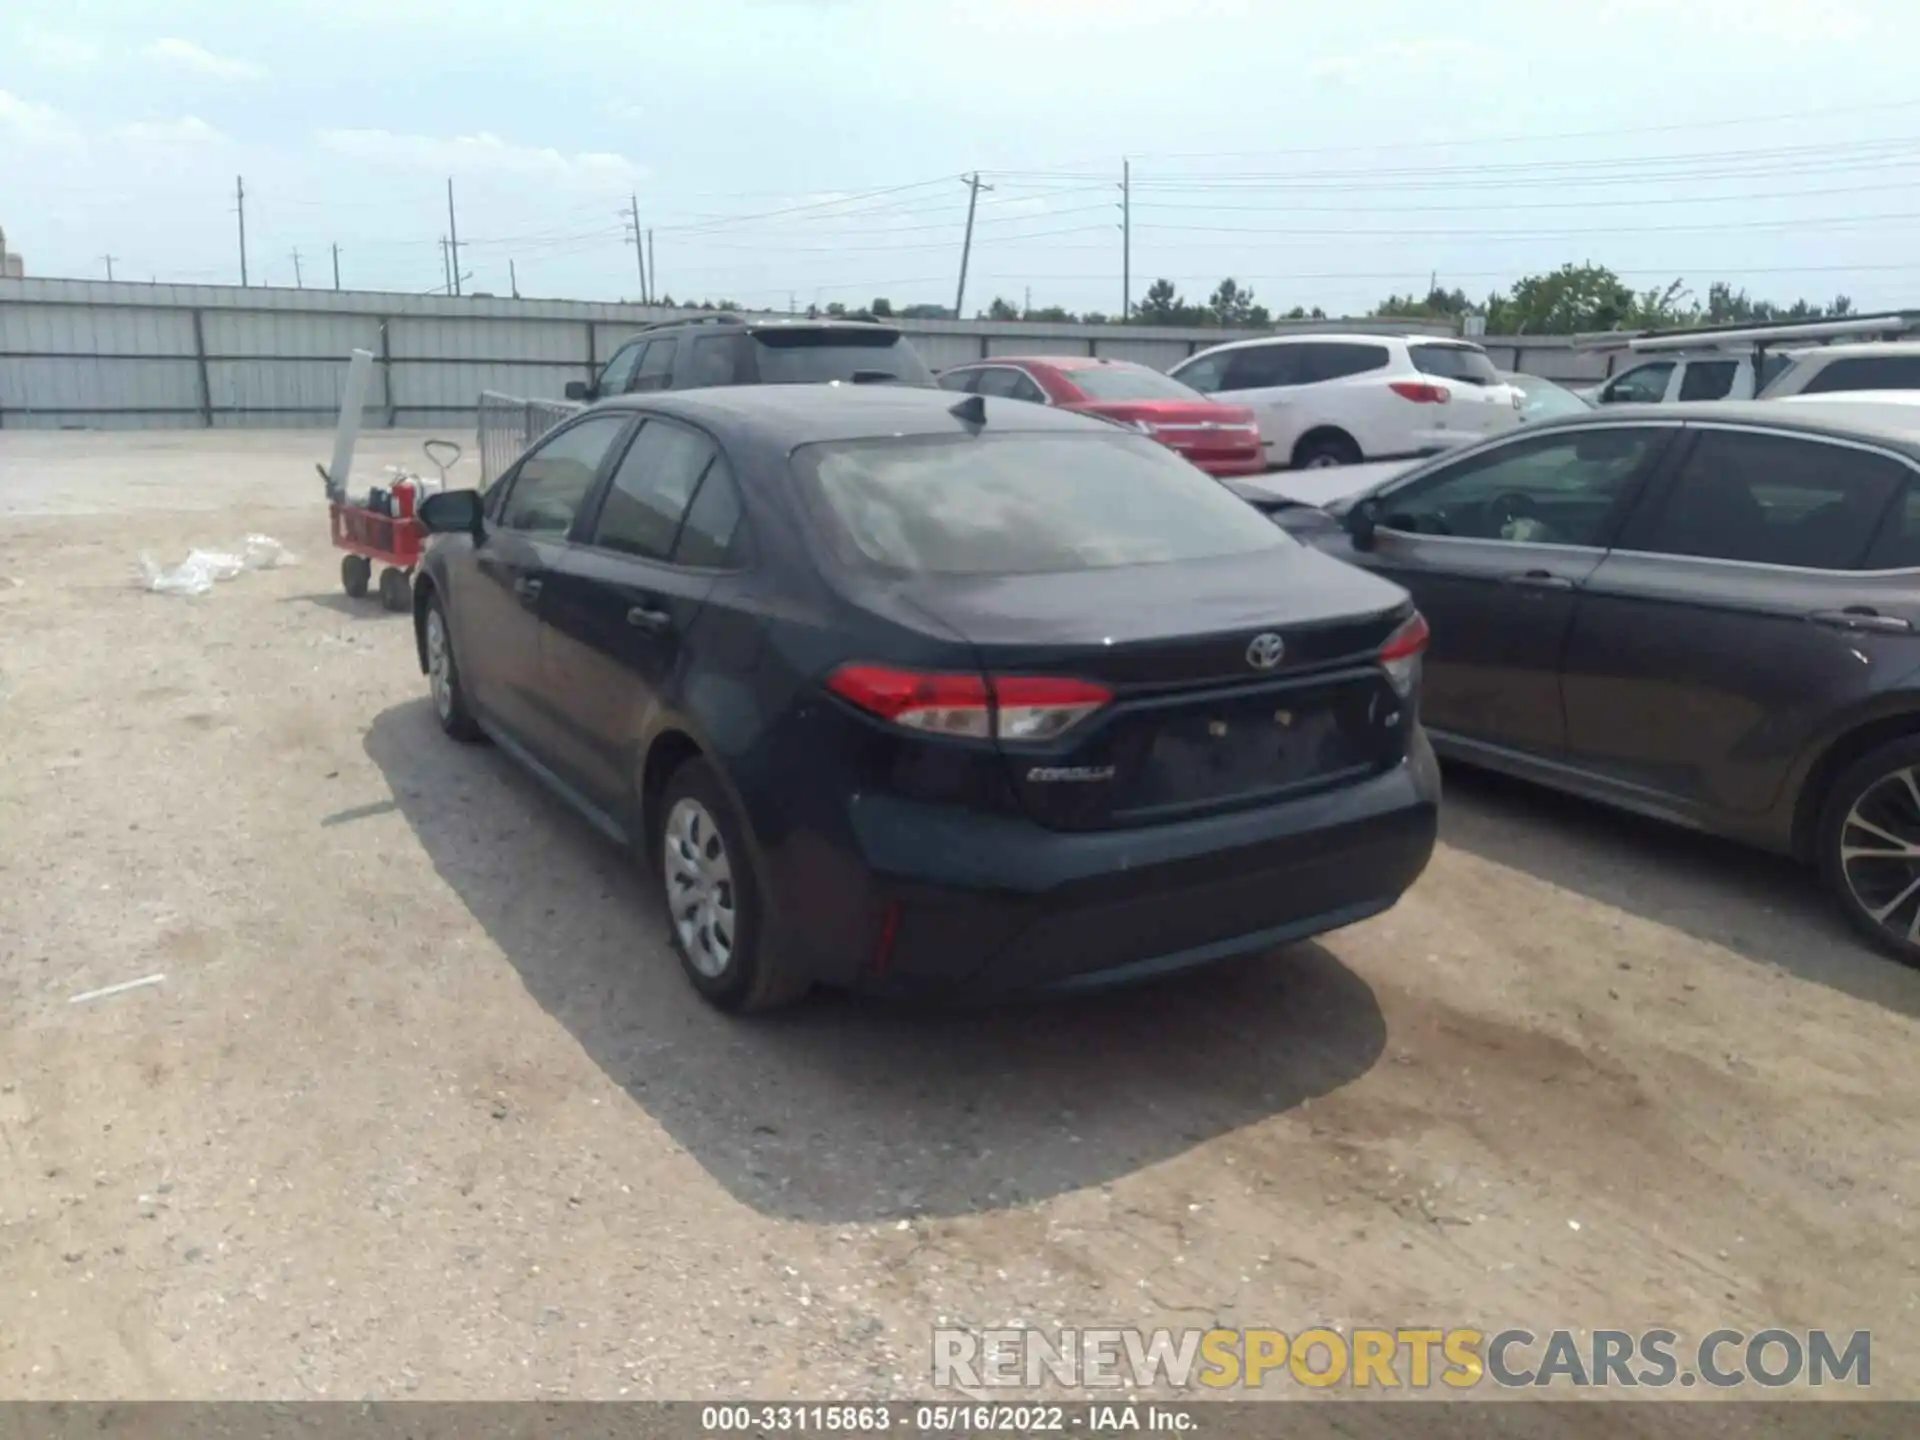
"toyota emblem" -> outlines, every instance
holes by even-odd
[[[1269,670],[1279,665],[1284,657],[1286,649],[1284,639],[1277,633],[1267,632],[1254,637],[1249,643],[1246,654],[1249,665],[1258,670]]]

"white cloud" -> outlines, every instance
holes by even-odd
[[[1475,67],[1484,66],[1496,57],[1487,47],[1468,41],[1436,38],[1410,41],[1395,41],[1356,53],[1324,56],[1309,62],[1308,71],[1314,78],[1350,79],[1370,73],[1386,73],[1398,76],[1456,68],[1464,78],[1472,75]]]
[[[50,106],[28,100],[0,89],[0,132],[23,142],[58,142],[71,141],[79,138],[77,127],[60,112]]]
[[[143,52],[144,58],[159,64],[171,66],[222,79],[233,80],[251,80],[261,78],[265,71],[247,60],[217,55],[192,42],[176,38],[162,38],[147,46]]]
[[[196,117],[189,116],[178,119],[134,122],[117,128],[113,133],[115,137],[134,143],[168,147],[194,147],[224,142],[227,137],[214,127]]]
[[[607,178],[632,182],[646,173],[622,155],[604,152],[563,153],[555,149],[514,144],[488,132],[448,137],[401,133],[380,129],[326,129],[317,133],[317,143],[325,150],[369,163],[449,174],[495,173],[551,176],[557,178]]]
[[[31,29],[20,38],[20,52],[31,68],[58,71],[82,71],[96,68],[105,58],[105,50],[97,41],[89,37],[40,29]]]

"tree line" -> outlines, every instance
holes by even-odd
[[[1786,303],[1754,298],[1724,281],[1711,282],[1702,300],[1680,280],[1639,292],[1604,265],[1567,263],[1550,272],[1522,277],[1508,290],[1475,302],[1463,290],[1432,286],[1425,296],[1390,294],[1368,313],[1375,318],[1462,322],[1470,315],[1483,316],[1489,335],[1564,335],[1618,329],[1643,329],[1825,318],[1855,313],[1851,299],[1841,294],[1824,303],[1799,299]],[[1204,302],[1189,302],[1170,279],[1155,279],[1126,320],[1097,311],[1076,313],[1059,306],[1030,307],[996,296],[975,319],[1063,324],[1122,324],[1191,328],[1260,329],[1281,321],[1329,319],[1318,305],[1277,311],[1257,301],[1252,288],[1223,277]],[[864,308],[838,302],[806,308],[808,318],[952,319],[953,309],[935,304],[894,305],[887,297],[876,297]],[[734,301],[703,301],[685,306],[705,310],[746,309]],[[675,306],[670,295],[660,303]]]

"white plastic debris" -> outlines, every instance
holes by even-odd
[[[179,566],[163,568],[147,554],[140,555],[140,572],[144,587],[155,593],[191,595],[206,594],[218,583],[230,580],[250,569],[278,568],[295,563],[296,557],[277,540],[263,534],[250,534],[244,538],[239,553],[193,549]]]
[[[156,973],[144,977],[76,994],[69,999],[69,1004],[78,1004],[118,994],[139,988],[162,984],[166,978],[165,973]]]

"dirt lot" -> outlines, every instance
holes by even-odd
[[[454,747],[433,726],[406,621],[341,597],[311,462],[328,448],[320,435],[56,436],[0,433],[0,737],[0,1391],[8,1397],[894,1396],[928,1391],[929,1324],[1392,1324],[1873,1329],[1875,1393],[1920,1397],[1920,1097],[1912,1082],[1920,976],[1860,950],[1792,867],[1479,777],[1451,775],[1444,843],[1417,889],[1386,917],[1258,961],[1100,1000],[945,1016],[826,996],[766,1022],[734,1023],[703,1009],[674,969],[653,903],[624,860],[491,750]],[[184,600],[135,588],[135,557],[234,544],[249,530],[278,536],[301,560]],[[156,972],[163,983],[77,1005],[70,996]],[[377,436],[363,464],[412,454],[417,437]]]

